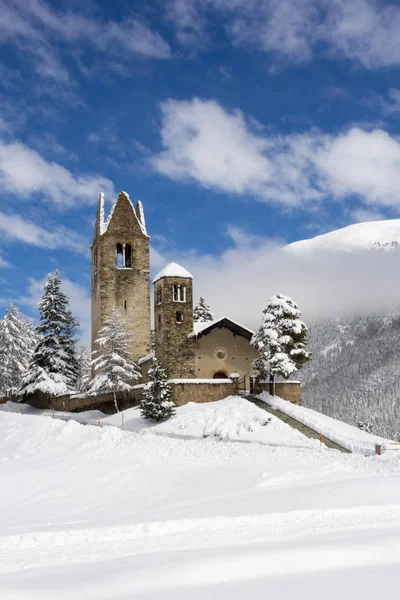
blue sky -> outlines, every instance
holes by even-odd
[[[109,209],[121,189],[143,202],[148,230],[152,237],[154,270],[172,258],[201,273],[196,295],[206,291],[215,302],[231,302],[218,287],[218,270],[230,265],[232,279],[236,269],[277,243],[288,243],[360,221],[398,217],[400,202],[400,155],[399,126],[400,104],[400,7],[397,2],[365,0],[195,0],[89,1],[0,0],[0,301],[16,300],[31,315],[45,274],[58,267],[84,328],[88,329],[90,268],[88,251],[99,192],[104,190]],[[210,289],[205,284],[213,274],[215,281]]]

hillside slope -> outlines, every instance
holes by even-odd
[[[339,452],[284,436],[270,444],[194,439],[174,439],[149,432],[138,434],[113,427],[85,426],[52,418],[0,411],[0,464],[2,488],[0,499],[0,596],[9,600],[128,600],[203,600],[208,597],[226,600],[278,598],[315,600],[323,594],[325,600],[358,596],[365,600],[391,596],[398,580],[400,556],[400,498],[399,457],[386,455],[367,457]]]
[[[290,244],[281,249],[283,252],[300,255],[320,251],[338,251],[353,252],[364,251],[372,249],[386,249],[390,250],[400,244],[400,219],[394,219],[392,220],[386,220],[353,224],[348,226],[310,239],[302,240]]]
[[[310,345],[313,355],[312,361],[301,370],[300,377],[303,382],[303,404],[331,416],[352,424],[359,420],[371,422],[374,433],[396,439],[400,435],[400,312],[385,316],[374,316],[324,321],[310,326]]]

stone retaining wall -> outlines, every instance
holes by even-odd
[[[285,382],[275,382],[275,395],[280,397],[285,400],[298,405],[301,405],[301,382],[295,381],[287,381]],[[263,391],[269,392],[269,382],[259,382],[259,386],[262,392]]]
[[[113,414],[115,410],[113,393],[104,393],[96,395],[68,395],[53,397],[40,393],[36,393],[23,401],[39,409],[53,409],[57,411],[74,412],[80,412],[88,410],[99,410],[107,414]],[[237,384],[230,380],[210,380],[206,382],[194,379],[192,380],[175,380],[170,383],[174,400],[177,406],[181,406],[189,402],[203,403],[216,401],[237,394]],[[138,405],[141,401],[143,388],[139,387],[126,392],[117,392],[117,402],[119,410],[124,410]]]
[[[185,380],[181,383],[172,383],[173,395],[176,405],[181,406],[189,402],[203,403],[207,402],[211,402],[223,399],[231,395],[237,394],[237,388],[236,384],[229,380],[219,381],[204,383],[197,383],[195,379],[191,381]]]

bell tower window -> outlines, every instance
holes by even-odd
[[[182,312],[178,311],[176,313],[176,323],[182,323],[183,321],[183,316]]]
[[[125,244],[124,247],[124,255],[125,259],[124,264],[125,268],[132,268],[132,254],[131,245],[129,244]]]
[[[174,284],[172,292],[173,292],[173,301],[176,302],[185,302],[186,300],[186,287],[182,285],[178,284]]]
[[[117,268],[121,269],[128,268],[132,268],[132,249],[130,244],[122,244],[118,243],[116,246],[116,264]]]

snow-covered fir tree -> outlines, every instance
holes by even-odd
[[[57,271],[53,274],[49,274],[43,288],[43,293],[38,305],[40,319],[36,331],[40,338],[34,350],[28,370],[21,383],[20,392],[21,396],[33,393],[37,391],[52,395],[62,394],[75,389],[74,375],[75,343],[73,337],[77,324],[69,308],[69,299],[61,290],[61,280]]]
[[[126,329],[124,321],[118,309],[114,309],[109,317],[105,320],[104,325],[99,331],[99,336],[96,340],[99,349],[94,352],[95,357],[92,361],[92,366],[96,373],[89,389],[89,393],[93,394],[102,391],[109,391],[113,392],[115,407],[119,411],[116,396],[116,392],[129,390],[141,377],[141,373],[137,364],[132,361],[129,346],[131,338]]]
[[[143,397],[140,406],[142,416],[146,419],[157,422],[166,420],[175,414],[175,404],[172,399],[172,393],[170,385],[168,383],[165,371],[155,358],[148,372],[149,381],[143,393]]]
[[[210,307],[205,300],[204,296],[200,296],[198,305],[194,308],[193,315],[194,322],[210,322],[214,320],[214,316],[211,311]]]
[[[32,322],[25,317],[14,303],[10,303],[6,308],[4,317],[0,322],[0,391],[4,393],[9,393],[19,388],[23,376],[27,371],[29,364],[36,342],[35,330]]]
[[[90,386],[91,378],[91,358],[90,354],[85,346],[82,344],[77,347],[77,352],[78,374],[76,386],[79,391],[83,393],[88,391]]]
[[[66,313],[66,320],[64,334],[62,340],[67,358],[67,363],[66,372],[68,380],[68,385],[70,389],[75,390],[79,389],[78,385],[78,381],[80,370],[77,354],[77,347],[76,349],[77,340],[75,336],[78,328],[79,324],[69,309]]]
[[[253,336],[251,343],[259,353],[259,359],[254,360],[254,367],[265,373],[268,369],[270,376],[270,393],[274,394],[274,380],[276,375],[280,375],[286,379],[297,370],[311,358],[311,353],[306,350],[307,335],[308,329],[300,319],[301,314],[297,304],[289,297],[279,294],[271,297],[263,313],[262,323],[259,329]]]

